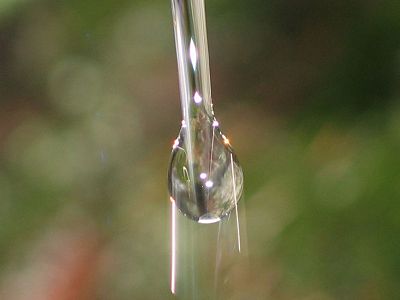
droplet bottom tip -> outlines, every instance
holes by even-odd
[[[220,219],[222,218],[216,217],[210,217],[210,215],[208,214],[201,216],[198,221],[198,223],[205,224],[211,224],[216,223],[222,220]]]

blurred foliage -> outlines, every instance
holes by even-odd
[[[168,299],[168,203],[166,187],[166,171],[171,143],[178,130],[180,109],[177,88],[177,73],[169,1],[86,1],[0,0],[0,224],[0,299]],[[237,299],[396,299],[399,293],[400,269],[400,105],[399,101],[400,59],[400,1],[316,1],[206,0],[214,100],[217,115],[231,139],[245,170],[247,225],[252,276],[238,285]],[[52,289],[49,298],[42,297],[44,289]]]

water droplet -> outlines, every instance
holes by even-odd
[[[243,176],[242,169],[230,145],[225,142],[226,140],[220,131],[219,127],[213,126],[213,121],[207,120],[203,120],[202,124],[195,124],[197,128],[190,130],[193,132],[192,141],[188,141],[188,132],[186,127],[182,127],[180,133],[177,143],[172,152],[172,156],[169,171],[169,188],[170,196],[174,199],[177,206],[184,215],[200,223],[212,223],[217,222],[230,213],[240,198],[243,190]]]

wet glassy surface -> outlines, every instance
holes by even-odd
[[[211,223],[216,222],[228,214],[235,206],[236,202],[240,199],[243,188],[243,172],[231,147],[228,140],[220,131],[216,121],[205,117],[201,122],[201,126],[198,125],[199,120],[194,120],[192,125],[198,129],[192,133],[194,141],[192,144],[191,155],[188,154],[186,139],[188,134],[188,129],[185,125],[181,129],[179,136],[174,143],[168,176],[170,194],[183,214],[192,219],[201,223]]]

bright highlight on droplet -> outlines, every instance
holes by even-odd
[[[221,219],[219,218],[211,218],[208,216],[203,216],[205,217],[200,217],[198,222],[202,224],[210,224],[215,223],[221,221]]]
[[[196,47],[194,43],[193,39],[191,39],[189,49],[190,59],[194,70],[196,71],[197,65],[197,52]]]
[[[214,120],[212,124],[213,127],[218,127],[219,126],[219,122],[216,120]]]
[[[209,180],[205,182],[205,186],[208,188],[209,188],[213,187],[214,183],[210,180]]]
[[[202,102],[202,98],[197,91],[194,96],[194,99],[195,103],[199,104],[200,103]]]
[[[224,135],[222,135],[222,137],[225,145],[226,143],[226,145],[230,144],[229,139]]]
[[[173,145],[173,149],[175,149],[179,144],[179,140],[177,139],[175,139]]]
[[[206,179],[207,178],[207,174],[205,173],[201,173],[199,177],[202,179]]]

